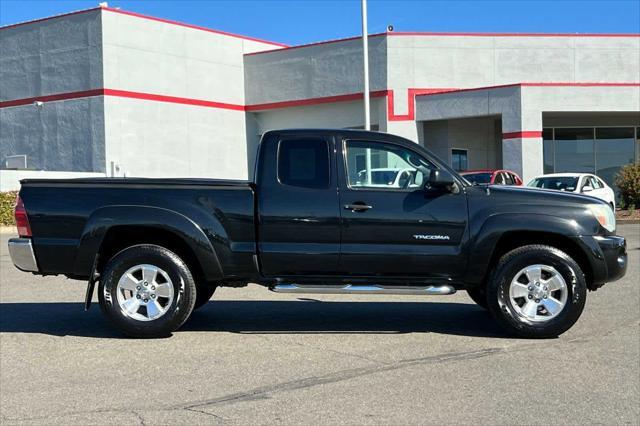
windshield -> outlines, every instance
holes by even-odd
[[[473,184],[489,184],[491,180],[492,173],[486,173],[482,172],[484,173],[466,173],[462,175],[464,178]]]
[[[532,187],[557,190],[564,191],[574,192],[577,186],[578,182],[578,177],[566,176],[562,176],[560,177],[543,177],[537,178],[530,182],[527,186]]]

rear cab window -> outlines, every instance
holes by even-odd
[[[330,154],[328,142],[324,139],[312,138],[300,138],[298,139],[289,139],[280,141],[278,147],[278,180],[281,184],[298,187],[313,189],[325,189],[329,187],[330,183]]]

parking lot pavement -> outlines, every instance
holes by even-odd
[[[96,304],[87,314],[83,310],[84,283],[59,277],[35,277],[13,269],[6,249],[7,233],[0,237],[0,423],[5,424],[152,424],[235,423],[391,424],[458,423],[503,424],[581,423],[634,424],[640,423],[639,308],[640,225],[620,225],[618,232],[628,238],[630,261],[626,278],[588,295],[587,305],[580,321],[560,338],[551,340],[523,340],[506,337],[485,312],[473,304],[464,292],[445,297],[388,296],[311,296],[307,298],[275,294],[255,285],[239,289],[222,289],[171,338],[155,340],[136,340],[120,337],[103,318]]]

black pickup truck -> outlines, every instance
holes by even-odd
[[[615,217],[609,205],[592,197],[534,189],[472,185],[423,147],[397,136],[373,132],[340,130],[288,130],[267,132],[260,143],[254,181],[179,179],[112,178],[55,180],[23,180],[15,211],[20,238],[10,239],[9,248],[13,262],[19,269],[41,275],[60,274],[88,282],[86,304],[88,310],[96,282],[100,307],[114,325],[127,335],[138,337],[167,336],[186,321],[191,312],[207,302],[217,287],[257,283],[279,293],[314,293],[444,295],[463,289],[510,333],[524,337],[551,337],[563,333],[577,321],[585,305],[586,293],[625,275],[627,260],[625,239],[615,235]]]

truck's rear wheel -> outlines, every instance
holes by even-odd
[[[213,286],[200,285],[197,287],[196,302],[195,300],[194,310],[196,310],[208,303],[215,291],[217,287]]]
[[[490,312],[497,322],[510,333],[520,337],[533,338],[545,338],[558,336],[573,326],[580,316],[584,307],[586,298],[586,284],[584,275],[578,264],[567,254],[553,247],[541,245],[530,245],[515,249],[502,257],[495,268],[487,285],[487,301]]]
[[[100,280],[99,299],[102,310],[115,326],[125,334],[134,337],[163,337],[169,335],[183,324],[192,312],[195,301],[196,291],[194,280],[186,264],[174,253],[165,248],[154,245],[136,245],[123,250],[108,262]]]

